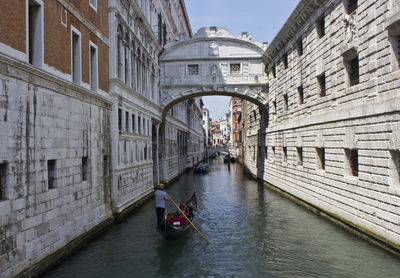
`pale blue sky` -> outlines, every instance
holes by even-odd
[[[236,36],[244,31],[250,33],[254,41],[266,42],[270,43],[282,27],[299,2],[299,0],[185,0],[187,10],[191,24],[193,33],[202,27],[217,26],[225,27],[229,30]],[[228,110],[229,98],[220,96],[203,97],[204,104],[210,111],[211,119],[218,120]]]

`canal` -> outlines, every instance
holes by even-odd
[[[208,245],[195,231],[178,240],[169,241],[162,238],[155,228],[156,220],[153,198],[121,224],[116,225],[58,266],[45,276],[46,278],[79,277],[177,277],[294,277],[298,278],[323,277],[382,277],[399,277],[400,269],[400,260],[380,249],[356,237],[292,202],[253,180],[244,176],[242,168],[235,163],[229,167],[220,159],[210,163],[210,172],[203,175],[183,174],[177,182],[165,189],[176,201],[190,198],[195,184],[198,206],[196,225],[212,244]],[[174,210],[173,204],[168,203],[169,210]]]

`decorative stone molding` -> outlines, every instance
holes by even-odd
[[[354,20],[353,15],[348,15],[346,14],[343,21],[344,21],[345,34],[347,43],[351,43],[355,37],[357,32],[356,27],[355,21]]]

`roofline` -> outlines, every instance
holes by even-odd
[[[180,0],[179,2],[181,6],[184,16],[186,24],[188,28],[190,38],[194,37],[193,36],[192,30],[190,22],[187,11],[186,7],[185,2],[184,0]]]

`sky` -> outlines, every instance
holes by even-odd
[[[247,32],[252,35],[253,41],[267,42],[270,43],[282,27],[299,2],[299,0],[184,0],[187,10],[193,33],[194,34],[202,27],[216,26],[221,27],[226,27],[233,35],[237,36],[242,32]],[[223,114],[228,111],[229,97],[217,96],[203,97],[204,106],[210,110],[210,116],[214,121],[223,118]]]

